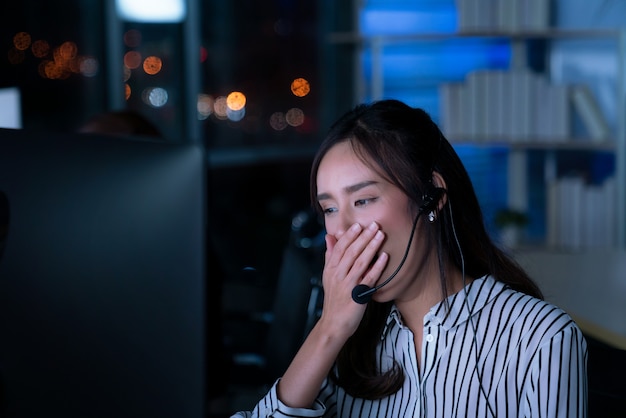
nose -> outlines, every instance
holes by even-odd
[[[338,211],[335,216],[325,217],[325,226],[327,233],[336,237],[346,232],[354,223],[358,222],[355,216],[354,216],[348,211]]]

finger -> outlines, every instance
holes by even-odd
[[[359,236],[354,239],[346,248],[344,252],[343,258],[350,261],[352,264],[360,257],[363,252],[372,241],[376,235],[380,230],[380,226],[376,222],[372,222],[368,227],[361,232]],[[371,261],[371,257],[370,259],[366,261],[367,265]],[[373,257],[374,253],[371,253],[372,258]]]
[[[329,234],[326,234],[325,236],[326,250],[325,255],[325,259],[328,260],[330,256],[331,252],[332,253],[337,242],[337,239],[333,236]]]
[[[350,271],[350,275],[355,276],[355,280],[360,280],[370,267],[382,245],[384,240],[384,233],[379,230],[374,233],[373,237],[369,240],[364,248],[360,252],[358,256],[353,263]]]
[[[389,258],[388,254],[386,252],[382,252],[377,259],[370,269],[363,277],[362,281],[358,284],[364,284],[370,287],[374,287],[381,276],[384,270],[387,265]]]
[[[344,258],[346,254],[347,249],[353,244],[357,237],[361,234],[362,229],[361,224],[355,223],[343,234],[339,237],[335,237],[335,242],[333,246],[332,251],[328,254],[331,256],[326,260],[327,265],[334,267],[338,266]],[[351,261],[355,260],[353,258]]]

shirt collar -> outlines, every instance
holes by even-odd
[[[426,315],[424,319],[424,325],[431,323],[437,325],[441,325],[444,329],[448,330],[468,320],[471,315],[476,315],[492,300],[507,287],[504,283],[497,281],[491,276],[485,276],[471,282],[458,292],[454,294],[432,307]],[[381,338],[384,338],[390,326],[394,323],[399,326],[403,326],[400,312],[394,304],[388,316]]]
[[[425,324],[431,322],[442,327],[447,330],[457,326],[466,321],[472,316],[476,315],[491,301],[507,287],[504,283],[497,281],[491,276],[485,276],[471,282],[458,292],[450,296],[445,300],[434,306],[427,314],[424,319]]]
[[[389,314],[387,318],[385,326],[381,335],[381,340],[384,339],[390,327],[394,324],[401,327],[403,326],[400,313],[395,304],[393,304]]]

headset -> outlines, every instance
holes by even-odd
[[[469,322],[472,328],[474,349],[475,351],[475,371],[477,375],[479,383],[479,389],[485,398],[487,407],[492,417],[497,417],[489,401],[489,398],[482,384],[482,375],[479,369],[478,364],[479,357],[478,354],[477,329],[473,316],[473,310],[472,305],[469,300],[469,295],[466,284],[465,265],[464,256],[462,250],[456,231],[450,199],[448,199],[448,206],[451,226],[455,242],[459,253],[461,264],[462,282],[465,296],[464,299],[464,303],[467,308],[469,317]]]
[[[447,192],[445,188],[435,187],[431,185],[423,196],[421,205],[415,218],[405,252],[399,264],[392,274],[382,283],[372,288],[364,284],[360,284],[354,287],[352,291],[352,298],[356,303],[365,304],[371,300],[373,294],[389,283],[397,274],[404,264],[408,255],[415,231],[417,222],[422,214],[435,210],[442,196]],[[469,295],[466,284],[465,263],[464,256],[462,250],[456,231],[450,199],[448,199],[448,208],[453,236],[460,256],[462,279],[465,294],[464,303],[468,309],[469,319],[473,333],[473,342],[476,356],[475,369],[479,382],[479,388],[486,400],[488,409],[493,417],[496,416],[482,383],[482,376],[478,366],[478,353],[477,330],[476,325],[474,321],[472,305],[469,300]]]

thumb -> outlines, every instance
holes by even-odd
[[[325,234],[326,251],[326,255],[328,255],[333,251],[334,247],[337,242],[337,239],[333,236],[329,234]]]

